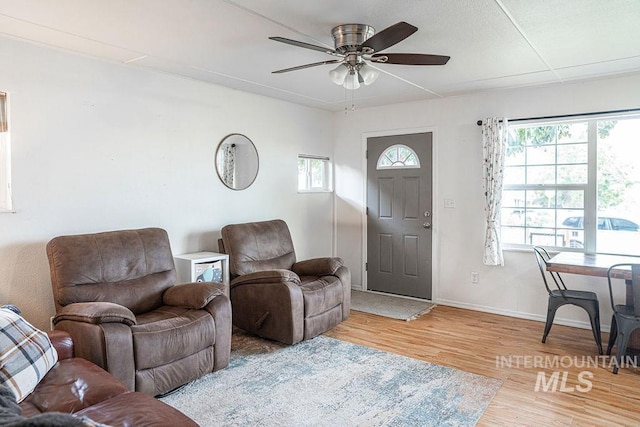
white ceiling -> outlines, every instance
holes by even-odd
[[[430,98],[442,97],[482,90],[563,82],[640,71],[640,0],[237,0],[0,0],[0,35],[26,40],[137,67],[143,67],[328,110],[340,110],[353,101],[359,108]],[[385,51],[448,55],[452,58],[446,66],[405,66],[382,64],[378,67],[391,74],[383,73],[374,84],[350,92],[329,81],[328,72],[336,66],[326,65],[278,75],[270,71],[335,58],[320,52],[269,41],[268,36],[279,36],[333,48],[331,28],[342,23],[370,24],[378,31],[404,20],[419,28],[418,32]]]

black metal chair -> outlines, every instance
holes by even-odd
[[[601,338],[599,311],[599,302],[596,293],[589,291],[571,290],[566,287],[559,273],[547,271],[547,263],[550,258],[549,254],[543,247],[535,246],[533,248],[548,295],[548,307],[545,327],[541,343],[545,343],[553,322],[557,309],[564,305],[569,304],[578,306],[582,308],[588,313],[593,333],[598,349],[598,353],[602,355],[603,353]],[[552,289],[546,279],[548,274],[553,280],[557,289]]]
[[[611,355],[611,350],[617,339],[617,345],[616,360],[613,366],[613,373],[617,375],[618,369],[622,364],[622,359],[626,354],[627,348],[631,334],[640,327],[640,264],[626,263],[612,265],[607,272],[611,305],[613,310],[610,333],[607,349],[607,355]],[[631,281],[632,291],[632,300],[633,305],[616,305],[613,298],[612,281],[612,270],[630,268],[632,277]]]

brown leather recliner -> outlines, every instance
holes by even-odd
[[[143,392],[153,396],[170,391],[205,374],[227,367],[230,357],[231,333],[231,309],[229,300],[223,293],[223,285],[212,283],[193,283],[176,285],[176,274],[168,237],[165,230],[158,228],[140,229],[56,237],[47,244],[47,248],[56,312],[53,322],[55,329],[69,332],[75,343],[76,355],[91,361],[109,372],[125,384],[130,390]]]
[[[336,326],[348,317],[350,309],[351,278],[349,270],[343,264],[342,259],[334,257],[318,258],[297,262],[289,229],[282,219],[261,222],[227,225],[221,229],[220,251],[229,254],[232,280],[230,284],[230,295],[233,307],[233,323],[240,328],[263,337],[291,344],[314,337]]]

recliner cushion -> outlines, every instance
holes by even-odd
[[[302,276],[300,287],[302,291],[304,303],[304,317],[308,318],[327,311],[341,304],[343,300],[343,289],[340,280],[334,276],[324,276],[320,277],[308,276]]]
[[[151,312],[137,317],[138,324],[131,327],[133,336],[134,355],[136,362],[136,370],[140,370],[162,366],[194,354],[215,344],[215,323],[210,314],[204,310],[194,310],[169,306],[164,306]]]
[[[224,249],[230,257],[230,272],[232,276],[244,275],[258,271],[281,269],[289,270],[296,261],[293,244],[287,224],[281,220],[267,221],[228,225],[222,228],[221,232],[224,243]]]
[[[163,292],[175,284],[176,276],[173,258],[167,233],[158,227],[134,230],[124,230],[80,235],[60,236],[53,239],[47,244],[47,250],[55,300],[57,308],[76,302],[108,301],[125,306],[135,314],[143,313],[161,306]]]

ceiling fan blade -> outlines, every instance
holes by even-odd
[[[374,52],[378,52],[396,44],[408,37],[418,30],[418,28],[403,21],[401,21],[383,30],[364,41],[361,45],[361,47],[367,47],[373,49]]]
[[[295,46],[318,51],[333,55],[337,54],[337,52],[330,48],[324,47],[303,42],[286,38],[280,37],[269,37],[269,39],[283,43]]]
[[[381,63],[405,65],[444,65],[448,62],[450,58],[449,56],[425,54],[403,53],[390,53],[388,54],[380,54],[372,55],[371,60],[376,63]]]
[[[289,68],[273,71],[274,74],[282,73],[299,70],[312,67],[329,64],[338,63],[343,61],[341,60],[326,60],[328,61],[324,61],[313,63],[307,64]]]

